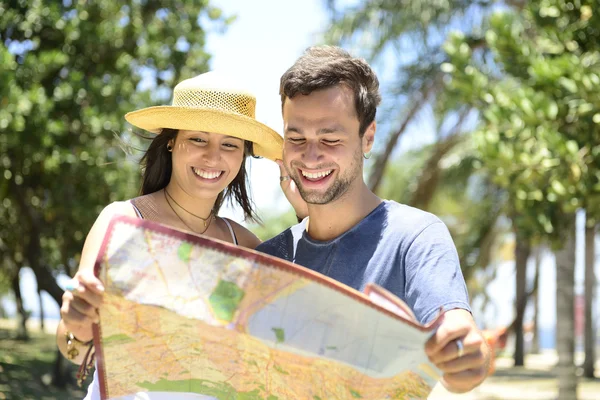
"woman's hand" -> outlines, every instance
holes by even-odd
[[[60,311],[63,322],[67,330],[71,332],[77,339],[83,342],[87,342],[93,338],[92,324],[99,322],[99,318],[98,309],[102,303],[104,291],[102,283],[91,271],[85,272],[79,271],[69,283],[67,289],[63,295],[63,301]]]
[[[297,187],[294,181],[290,177],[281,160],[275,160],[279,166],[280,170],[280,184],[281,188],[287,199],[290,203],[296,212],[296,216],[300,219],[304,219],[308,214],[308,210],[307,203],[303,200]]]

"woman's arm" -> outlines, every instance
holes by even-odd
[[[62,318],[58,326],[56,340],[59,349],[64,356],[75,364],[81,364],[89,347],[81,344],[91,341],[93,337],[92,324],[99,321],[97,310],[101,304],[104,290],[101,281],[95,277],[94,270],[95,261],[110,220],[115,215],[120,214],[136,217],[135,211],[129,202],[115,202],[105,207],[96,220],[88,234],[82,252],[78,271],[70,284],[74,290],[66,290],[63,296],[63,302],[60,310]]]

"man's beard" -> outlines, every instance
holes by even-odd
[[[348,190],[352,184],[361,174],[361,161],[362,153],[359,151],[353,158],[352,163],[349,168],[342,176],[338,176],[328,189],[324,193],[317,190],[308,190],[303,187],[301,178],[296,167],[292,166],[293,173],[290,173],[291,178],[294,180],[301,196],[306,203],[320,205],[328,204],[342,197]],[[320,165],[318,169],[325,169],[327,168]]]

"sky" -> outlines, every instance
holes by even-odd
[[[235,0],[216,0],[211,3],[222,9],[226,15],[237,14],[237,19],[224,34],[210,33],[207,39],[207,51],[212,54],[211,69],[234,74],[254,92],[257,98],[256,118],[282,135],[282,124],[280,99],[278,94],[280,77],[293,63],[306,47],[316,43],[327,22],[327,17],[322,0],[285,1],[279,0],[257,0],[250,2]],[[287,210],[289,206],[279,187],[279,170],[276,164],[266,159],[250,159],[250,178],[253,197],[259,211],[275,213]],[[491,309],[485,314],[481,314],[479,319],[493,326],[506,325],[512,321],[514,292],[514,263],[508,262],[499,266],[497,279],[489,287],[491,297],[498,305],[495,311]],[[540,324],[550,330],[555,325],[555,283],[554,260],[552,254],[546,254],[543,259],[540,285],[542,292]],[[28,269],[23,269],[21,277],[26,306],[37,315],[38,304],[33,273]],[[43,294],[46,315],[52,318],[58,317],[58,307],[48,294]],[[577,271],[578,291],[582,292],[583,260],[580,240],[577,261]],[[242,212],[238,209],[225,208],[220,215],[242,222]],[[5,298],[3,302],[7,311],[14,314],[14,305]],[[57,279],[62,288],[69,279],[65,275]],[[579,236],[582,232],[582,217],[579,221]],[[427,129],[422,126],[414,129]],[[431,123],[424,120],[423,125]]]

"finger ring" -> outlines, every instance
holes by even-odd
[[[456,339],[456,343],[458,351],[458,353],[457,357],[460,358],[464,355],[464,345],[461,339]]]
[[[65,285],[65,290],[72,292],[74,292],[78,290],[80,283],[77,279],[73,278]]]
[[[280,182],[287,181],[285,180],[289,180],[292,178],[288,175],[284,176],[281,176],[280,178]]]

